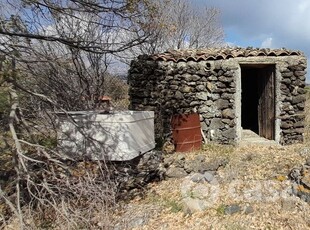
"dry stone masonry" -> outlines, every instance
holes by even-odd
[[[237,48],[212,48],[199,50],[170,51],[161,54],[140,56],[131,63],[128,79],[130,87],[130,109],[137,110],[150,110],[155,111],[155,131],[157,139],[170,137],[170,120],[172,115],[195,112],[199,112],[202,129],[208,140],[226,144],[238,142],[241,138],[242,127],[241,120],[241,70],[244,65],[257,68],[266,65],[274,66],[275,83],[274,84],[275,98],[273,98],[275,106],[274,126],[275,134],[275,141],[281,144],[289,144],[303,141],[305,89],[306,59],[301,52],[284,49],[273,50],[269,49]]]
[[[305,75],[306,63],[303,61],[301,61],[290,65],[284,66],[280,69],[282,78],[280,84],[282,103],[280,116],[281,120],[282,138],[281,142],[291,144],[289,143],[302,142],[303,140],[304,124],[305,114],[303,113],[305,105],[305,94],[306,92],[304,88],[305,86]]]

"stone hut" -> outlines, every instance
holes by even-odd
[[[226,48],[210,48],[195,50],[178,50],[152,55],[143,55],[132,61],[128,76],[130,101],[130,109],[137,110],[150,110],[155,111],[155,133],[157,138],[170,137],[170,120],[172,115],[196,112],[200,114],[201,127],[208,140],[220,143],[238,143],[241,139],[243,129],[250,129],[262,137],[269,139],[281,144],[291,144],[303,141],[304,123],[306,64],[306,59],[302,52],[285,49]]]

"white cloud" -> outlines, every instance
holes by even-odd
[[[264,40],[263,41],[261,45],[261,48],[272,48],[272,44],[273,38],[269,37]]]
[[[272,44],[275,48],[287,47],[293,49],[299,49],[304,51],[310,55],[310,46],[308,46],[310,38],[310,24],[308,23],[310,20],[310,4],[309,0],[297,0],[293,1],[289,0],[263,0],[259,1],[239,0],[230,1],[220,0],[208,0],[208,4],[219,8],[222,13],[222,23],[224,27],[224,30],[232,29],[241,36],[248,40],[259,39],[265,40],[269,37],[273,37]],[[206,1],[204,0],[193,0],[202,4]]]
[[[303,1],[299,3],[298,6],[298,10],[302,13],[307,13],[307,9],[308,11],[310,7],[310,3],[306,1]]]
[[[224,44],[228,47],[236,47],[237,45],[235,43],[231,42],[227,42]]]
[[[262,0],[258,1],[248,0],[193,0],[197,4],[206,4],[217,7],[222,11],[222,23],[225,31],[232,31],[233,33],[238,35],[239,40],[233,42],[237,45],[242,40],[255,42],[258,44],[247,44],[250,46],[261,45],[261,47],[276,48],[280,48],[284,47],[290,49],[299,50],[303,51],[308,58],[310,58],[310,48],[309,44],[310,40],[310,0]]]

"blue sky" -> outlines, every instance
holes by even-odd
[[[191,0],[192,3],[200,7],[204,5],[210,6],[214,6],[220,9],[221,13],[221,22],[224,29],[226,43],[233,45],[244,47],[250,46],[255,47],[276,48],[280,48],[284,47],[289,49],[300,50],[307,56],[309,66],[310,52],[310,1],[308,0],[250,0]],[[310,82],[310,77],[308,73],[307,81]]]

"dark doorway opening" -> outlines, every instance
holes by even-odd
[[[241,125],[243,129],[249,129],[261,136],[274,141],[275,135],[275,66],[273,65],[250,65],[241,65],[241,91],[242,89],[241,98]]]

